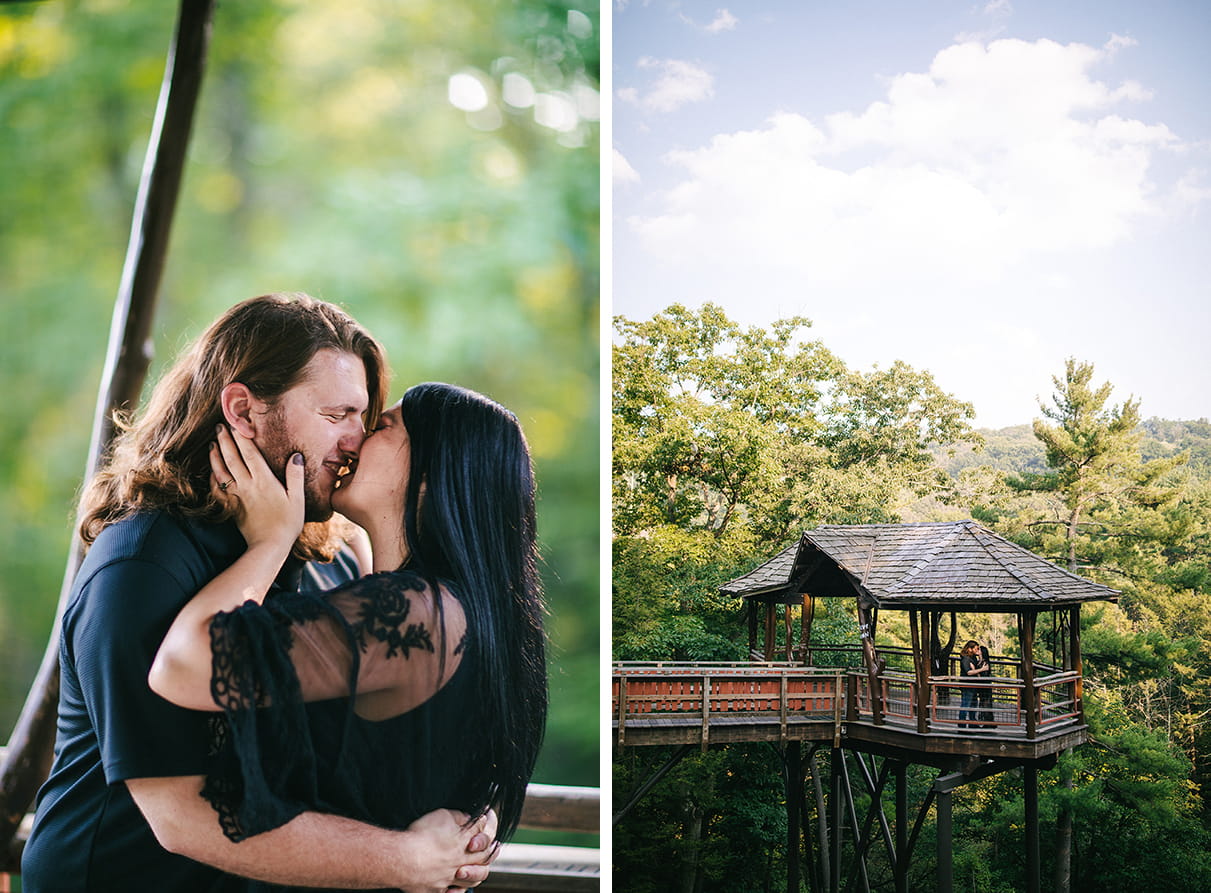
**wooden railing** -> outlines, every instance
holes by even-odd
[[[585,836],[588,846],[504,843],[487,880],[476,889],[507,893],[597,893],[600,889],[600,852],[596,842],[600,829],[600,792],[599,788],[530,784],[521,818],[521,827],[529,830],[570,832]],[[28,834],[32,816],[27,816],[5,862],[0,863],[0,893],[10,889],[10,879],[19,876],[20,853]]]
[[[521,893],[556,891],[560,893],[594,893],[600,890],[600,852],[598,846],[549,845],[509,843],[503,846],[488,879],[476,889]],[[594,788],[530,784],[521,820],[521,827],[533,830],[570,832],[595,836],[600,831],[600,789]]]
[[[866,723],[875,722],[870,692],[870,677],[864,669],[844,668],[828,669],[805,667],[790,663],[698,663],[686,664],[618,662],[613,669],[613,705],[617,744],[625,745],[627,725],[664,719],[701,724],[701,742],[709,741],[711,719],[748,717],[756,721],[778,721],[784,731],[790,722],[816,719]],[[1080,674],[1068,671],[1035,678],[1028,699],[1026,683],[1020,679],[997,676],[977,682],[958,676],[930,677],[924,697],[925,728],[933,732],[962,731],[985,727],[1031,739],[1051,729],[1080,719]],[[909,673],[886,669],[877,676],[881,724],[920,728],[922,701],[915,676]],[[1028,705],[1033,705],[1033,716],[1028,715]]]
[[[810,717],[833,723],[841,722],[843,699],[843,670],[820,670],[775,663],[697,663],[690,665],[628,662],[617,664],[613,680],[613,704],[618,744],[625,744],[627,723],[653,717],[691,719],[701,723],[703,744],[709,740],[711,717],[742,716],[748,719],[778,723],[784,739],[788,723],[797,718]]]

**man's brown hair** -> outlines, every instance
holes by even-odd
[[[246,300],[227,311],[187,348],[156,385],[143,411],[134,420],[118,417],[118,435],[103,467],[86,486],[82,498],[80,535],[90,545],[106,526],[141,511],[161,509],[216,522],[228,516],[210,493],[208,449],[223,418],[220,400],[221,389],[235,381],[245,384],[257,398],[271,404],[301,381],[305,367],[319,350],[330,349],[360,356],[365,366],[369,402],[366,419],[376,420],[382,412],[388,376],[383,350],[375,339],[339,307],[300,293],[274,293]],[[307,524],[295,552],[306,558],[331,558],[336,545],[325,522]]]

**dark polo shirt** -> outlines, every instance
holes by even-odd
[[[125,779],[205,774],[213,714],[180,709],[152,692],[146,683],[151,662],[174,616],[193,595],[244,552],[244,541],[234,523],[207,525],[155,511],[108,526],[91,547],[79,571],[63,617],[60,645],[61,675],[57,735],[52,772],[38,794],[35,821],[22,861],[23,890],[27,893],[130,891],[224,891],[241,889],[244,882],[161,848],[127,790]],[[329,586],[348,578],[348,565],[333,565],[303,575],[301,564],[284,570],[278,584],[286,588]]]

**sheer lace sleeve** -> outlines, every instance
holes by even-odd
[[[218,810],[224,833],[234,841],[280,826],[304,810],[320,808],[316,766],[335,761],[343,735],[328,726],[349,722],[353,713],[376,722],[410,711],[427,701],[450,679],[462,659],[466,621],[457,600],[443,588],[430,586],[412,572],[371,575],[326,594],[292,593],[217,615],[212,624],[212,693],[226,720],[216,739],[213,768],[203,793]],[[341,699],[339,710],[313,711],[307,702]]]

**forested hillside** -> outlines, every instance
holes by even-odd
[[[718,584],[750,570],[817,524],[974,518],[1002,535],[1084,576],[1122,591],[1119,602],[1091,604],[1082,616],[1086,704],[1092,739],[1040,777],[1044,866],[1055,865],[1061,848],[1069,850],[1072,890],[1211,889],[1211,813],[1204,795],[1211,783],[1211,660],[1204,643],[1211,640],[1211,477],[1208,421],[1141,420],[1146,397],[1119,401],[1090,365],[1074,359],[1055,371],[1055,392],[1032,423],[996,431],[972,430],[973,407],[939,389],[928,372],[898,364],[865,372],[850,369],[821,343],[807,339],[809,320],[793,319],[744,330],[709,303],[697,312],[675,305],[648,321],[616,320],[613,393],[614,649],[615,659],[741,660],[746,652],[746,628],[738,605],[718,592]],[[621,893],[663,890],[785,890],[786,827],[779,759],[767,746],[727,745],[688,757],[664,777],[615,829],[615,889]],[[1002,777],[966,787],[955,804],[955,888],[990,893],[1023,889],[1021,786]],[[615,796],[622,801],[670,755],[664,748],[628,748],[615,752]],[[835,642],[858,642],[852,607],[830,604],[816,620],[812,636]],[[914,857],[913,890],[933,889],[932,830],[926,826]],[[913,781],[921,795],[932,780],[932,770],[918,769]]]

